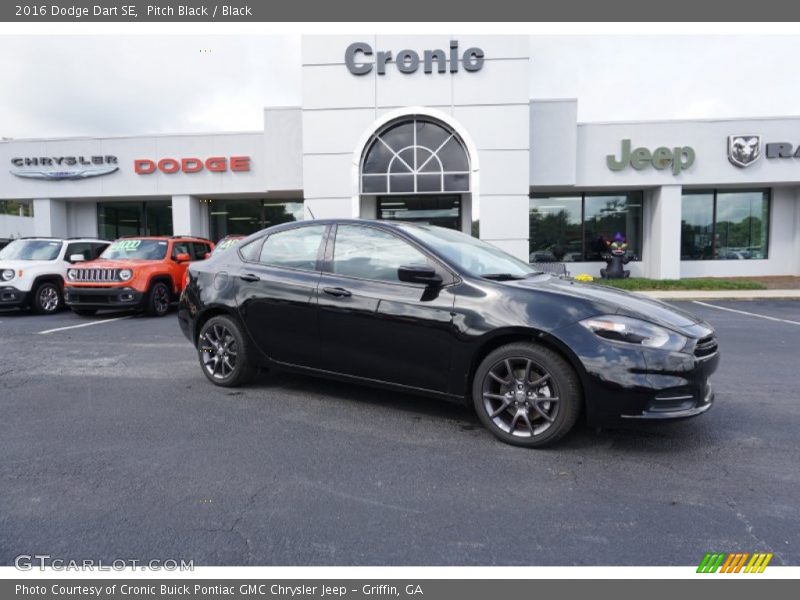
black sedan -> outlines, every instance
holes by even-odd
[[[423,224],[354,220],[316,220],[270,227],[241,241],[236,249],[190,265],[178,316],[182,331],[197,348],[202,373],[217,386],[238,386],[250,380],[260,368],[275,367],[470,402],[485,426],[502,441],[532,448],[555,442],[572,428],[581,414],[593,425],[606,425],[624,419],[665,419],[697,416],[710,408],[714,395],[707,381],[718,365],[719,353],[712,327],[693,316],[648,298],[594,284],[583,284],[539,272],[493,246],[458,232]]]

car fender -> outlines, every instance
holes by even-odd
[[[162,272],[158,272],[153,274],[148,275],[147,279],[147,283],[145,289],[140,291],[144,293],[149,291],[154,283],[160,281],[170,286],[170,290],[173,295],[176,295],[177,293],[174,282],[172,276],[168,273]]]

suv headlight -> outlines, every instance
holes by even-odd
[[[75,280],[77,276],[77,270],[75,269],[69,269],[67,272],[67,278],[70,280]]]
[[[15,275],[15,271],[12,269],[5,269],[0,273],[0,277],[1,277],[3,281],[9,281],[13,279]]]
[[[642,346],[674,351],[682,350],[687,344],[688,338],[670,330],[639,319],[615,315],[603,315],[580,321],[582,325],[600,337],[611,341],[641,345]]]
[[[132,270],[130,269],[123,269],[119,271],[119,276],[122,281],[126,281],[132,278],[133,274]]]

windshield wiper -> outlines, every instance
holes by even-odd
[[[524,279],[526,276],[515,275],[508,273],[492,273],[488,274],[483,274],[481,277],[492,280],[501,281],[517,280]]]

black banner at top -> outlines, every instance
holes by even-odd
[[[679,21],[730,22],[754,21],[765,22],[783,22],[800,20],[800,4],[777,0],[729,0],[723,3],[692,0],[671,0],[667,2],[647,2],[640,0],[569,0],[549,1],[497,0],[477,2],[473,0],[411,0],[376,2],[360,0],[149,0],[73,0],[19,1],[0,4],[0,17],[3,22],[326,22],[553,22],[598,22]]]

